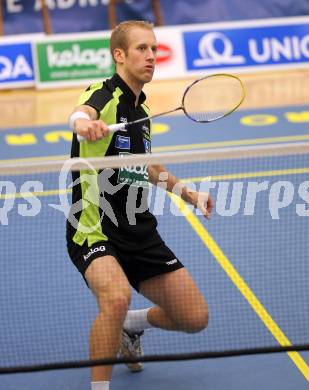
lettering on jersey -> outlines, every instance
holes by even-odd
[[[119,149],[126,150],[130,150],[130,138],[125,136],[117,135],[115,143],[115,147]]]
[[[139,187],[143,187],[147,188],[149,185],[148,181],[149,177],[148,172],[147,165],[139,166],[140,165],[136,165],[132,166],[123,166],[119,168],[118,179],[118,183],[126,184]],[[119,156],[126,156],[130,154],[131,153],[124,152],[123,153],[119,153]]]
[[[145,153],[151,153],[151,145],[150,141],[144,138],[143,141],[144,141]]]
[[[142,128],[143,135],[146,139],[150,141],[150,130],[147,125],[143,125]]]

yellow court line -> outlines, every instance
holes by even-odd
[[[70,189],[65,189],[59,190],[61,189],[54,189],[56,190],[51,190],[36,192],[28,192],[10,193],[2,195],[0,195],[0,200],[9,199],[21,199],[21,198],[25,199],[33,197],[45,197],[57,195],[63,195],[72,192],[72,190]]]
[[[206,180],[209,181],[218,181],[223,180],[242,179],[250,178],[265,177],[269,177],[276,176],[289,175],[309,173],[309,167],[304,168],[293,168],[281,170],[272,170],[256,172],[250,172],[238,173],[222,175],[216,175],[208,177],[194,177],[180,180],[185,183],[190,182],[201,182]]]
[[[190,210],[186,204],[178,197],[172,194],[171,197],[173,201],[184,215],[186,219],[193,229],[228,276],[261,320],[280,346],[292,346],[292,344],[256,296],[245,281],[240,275],[230,261],[225,255],[219,246],[199,220]],[[288,355],[309,383],[309,367],[307,364],[298,352],[288,352]]]
[[[159,147],[153,147],[151,151],[155,152],[179,151],[182,150],[204,149],[209,149],[221,147],[239,146],[252,145],[265,144],[280,143],[284,143],[298,141],[309,141],[309,135],[298,135],[296,136],[291,136],[271,137],[265,138],[247,139],[227,141],[210,142],[206,143],[201,143],[182,145],[163,146]]]
[[[255,145],[262,144],[283,143],[301,141],[309,141],[309,135],[295,135],[294,136],[290,136],[272,137],[264,138],[248,139],[227,141],[223,141],[204,143],[189,144],[179,145],[175,145],[152,147],[152,152],[158,152],[179,151],[183,150],[206,149],[210,149],[220,147]],[[0,160],[0,166],[1,168],[1,163],[5,164],[10,163],[14,163],[40,161],[66,159],[70,157],[69,155],[56,155],[54,156],[31,157],[27,158],[13,159]]]
[[[70,157],[70,155],[68,154],[66,155],[61,155],[47,156],[29,157],[16,159],[12,159],[0,160],[0,167],[1,169],[1,164],[9,164],[31,162],[37,162],[55,160],[60,160],[69,159]]]

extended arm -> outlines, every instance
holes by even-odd
[[[84,138],[90,141],[95,141],[109,134],[109,130],[107,124],[98,118],[98,112],[92,107],[88,105],[80,105],[74,109],[70,117],[70,125],[71,129]]]
[[[183,200],[197,208],[201,211],[206,218],[210,218],[213,206],[213,202],[211,197],[209,193],[205,192],[198,192],[190,189],[183,184],[162,165],[149,165],[148,168],[149,180],[152,184],[157,185],[164,188],[169,192],[173,192],[179,194]]]

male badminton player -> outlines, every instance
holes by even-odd
[[[121,168],[105,175],[97,170],[98,202],[86,203],[84,209],[75,214],[79,224],[71,225],[69,216],[67,226],[67,242],[69,255],[96,298],[99,312],[93,323],[90,336],[90,359],[115,358],[119,352],[126,356],[137,357],[141,356],[140,336],[150,327],[187,332],[199,332],[207,326],[208,320],[207,303],[189,273],[174,253],[167,247],[156,229],[157,221],[144,204],[146,197],[142,195],[147,189],[148,182],[158,184],[163,173],[165,178],[167,192],[178,186],[181,190],[181,198],[201,210],[207,219],[212,212],[212,201],[208,193],[198,193],[189,189],[160,164],[133,169]],[[111,79],[91,86],[81,94],[78,105],[70,116],[70,125],[74,132],[71,157],[101,157],[137,153],[147,153],[151,151],[151,124],[149,120],[129,127],[125,131],[109,132],[108,124],[133,121],[148,116],[150,112],[145,104],[146,97],[142,90],[144,84],[152,80],[156,62],[157,42],[151,25],[141,21],[130,21],[119,24],[111,34],[110,49],[117,70]],[[92,368],[92,390],[109,390],[112,366],[97,366]],[[141,310],[128,310],[131,298],[131,286],[155,304],[152,307]],[[81,179],[73,189],[73,205],[70,213],[74,213],[74,204],[84,198],[88,190]],[[138,189],[132,207],[143,211],[136,213],[134,225],[128,215],[128,203],[132,186]],[[142,363],[128,365],[132,371],[142,370]],[[114,185],[115,191],[105,192],[107,175],[109,185]],[[82,172],[74,172],[73,179],[79,179]],[[77,135],[84,137],[84,141],[78,142]]]

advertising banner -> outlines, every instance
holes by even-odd
[[[202,23],[273,18],[309,15],[309,0],[261,0],[257,1],[233,0],[222,0],[218,1],[208,0],[179,0],[175,1],[167,0],[159,0],[162,17],[166,26]],[[74,33],[106,30],[110,28],[109,24],[108,11],[109,0],[45,0],[50,16],[52,27],[54,33]],[[40,0],[8,0],[3,2],[4,28],[5,35],[43,32],[43,26]],[[115,8],[118,22],[135,19],[156,22],[150,0],[124,0],[116,2]]]
[[[186,68],[188,72],[199,72],[204,71],[211,72],[217,70],[236,69],[265,68],[301,65],[305,66],[309,66],[309,27],[308,18],[301,20],[278,19],[269,21],[269,20],[241,23],[228,23],[225,25],[207,25],[183,30],[183,39],[185,48]]]
[[[48,9],[53,33],[75,33],[100,31],[109,29],[108,6],[109,0],[44,0]],[[3,2],[4,13],[4,29],[5,35],[19,34],[40,32],[44,31],[41,9],[41,0],[8,0]],[[129,20],[134,19],[155,21],[150,0],[140,0],[136,1],[128,0],[116,3],[117,21]]]
[[[96,36],[81,36],[74,38],[69,35],[63,38],[53,39],[49,39],[36,43],[35,48],[35,56],[36,76],[37,86],[42,88],[46,87],[66,85],[80,85],[96,81],[100,81],[112,75],[114,71],[114,64],[109,49],[109,36],[103,36],[99,34]]]
[[[206,74],[218,72],[242,72],[288,68],[309,67],[309,17],[299,17],[297,18],[273,19],[249,21],[163,27],[154,28],[158,44],[157,63],[154,80],[202,76]],[[85,85],[111,77],[115,68],[109,49],[110,31],[102,31],[94,33],[68,34],[48,36],[38,34],[24,41],[11,38],[4,38],[0,45],[0,88],[11,88],[35,85],[39,88],[61,87]]]
[[[158,45],[156,68],[154,76],[154,79],[166,79],[184,76],[186,72],[185,67],[185,60],[182,36],[181,32],[179,28],[175,29],[176,28],[163,27],[165,28],[155,28],[155,34],[157,39]]]
[[[60,35],[55,38],[46,38],[36,42],[34,46],[34,52],[36,75],[36,85],[40,88],[46,88],[64,86],[68,86],[87,85],[93,82],[97,82],[109,77],[113,74],[115,67],[109,49],[110,31],[87,34],[72,34]],[[158,52],[156,70],[154,77],[156,79],[165,79],[179,77],[184,77],[186,74],[185,64],[184,47],[180,28],[170,27],[155,28],[158,45]]]
[[[34,85],[34,72],[31,48],[31,42],[7,42],[3,41],[0,45],[0,88],[14,88]]]

